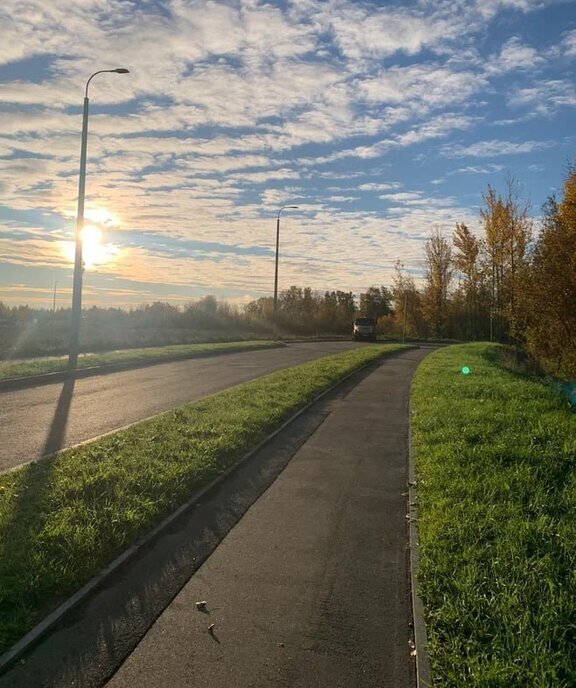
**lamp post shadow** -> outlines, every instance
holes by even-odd
[[[63,446],[69,417],[75,382],[73,377],[66,380],[63,385],[56,407],[49,431],[41,454],[42,457],[52,454],[60,450]]]

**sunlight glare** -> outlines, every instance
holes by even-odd
[[[85,269],[90,269],[96,266],[112,262],[117,256],[120,250],[115,245],[108,243],[104,245],[103,240],[102,231],[97,227],[93,225],[85,225],[82,231],[82,256]],[[67,259],[74,263],[75,251],[75,246],[74,242],[63,242],[63,251]]]
[[[86,219],[98,225],[115,226],[120,226],[120,221],[119,217],[106,208],[98,207],[94,208],[86,209],[85,214]]]

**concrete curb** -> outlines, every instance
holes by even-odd
[[[409,450],[409,475],[408,490],[409,508],[408,512],[409,522],[411,591],[415,653],[416,675],[417,688],[432,688],[433,685],[429,660],[427,652],[427,635],[424,621],[423,604],[418,592],[419,550],[419,545],[417,519],[417,508],[415,458],[413,452],[411,429],[411,421],[412,411],[411,404],[409,404],[409,432],[408,436]]]
[[[348,380],[373,366],[381,365],[391,355],[389,354],[368,363],[350,373],[326,389],[299,410],[234,464],[217,476],[207,485],[191,497],[188,501],[173,512],[151,531],[127,549],[75,593],[40,622],[6,652],[0,656],[0,676],[44,637],[74,609],[107,582],[109,578],[123,567],[145,547],[149,545],[160,536],[181,517],[205,497],[224,480],[249,460],[259,451],[285,429],[314,405]],[[391,354],[402,353],[402,350]]]
[[[162,358],[114,363],[98,366],[77,369],[73,371],[66,370],[29,376],[10,378],[0,380],[0,392],[18,390],[56,382],[60,382],[70,378],[79,379],[87,377],[106,374],[156,365],[186,360],[219,356],[229,354],[264,350],[286,346],[285,342],[273,342],[268,346],[264,346],[253,349],[240,347],[182,355],[169,358]]]

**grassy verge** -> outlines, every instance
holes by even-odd
[[[283,344],[266,340],[248,341],[178,345],[121,350],[102,353],[94,353],[80,354],[78,360],[78,368],[86,368],[113,364],[145,362],[150,361],[165,360],[231,351],[244,351],[282,346]],[[63,371],[67,366],[67,357],[43,357],[14,362],[6,361],[0,362],[0,380],[9,378],[24,377],[41,374]]]
[[[560,395],[543,382],[506,369],[499,362],[499,348],[484,343],[449,347],[433,353],[419,367],[412,386],[412,428],[417,470],[421,559],[420,582],[425,612],[434,685],[446,688],[567,688],[576,684],[576,417]],[[472,370],[468,376],[460,372],[464,365]]]
[[[356,349],[274,373],[164,414],[102,439],[8,474],[0,475],[0,651],[4,651],[61,600],[78,588],[140,535],[148,531],[166,515],[188,499],[195,491],[233,464],[288,417],[315,397],[318,393],[357,368],[382,356],[407,347],[375,345]]]

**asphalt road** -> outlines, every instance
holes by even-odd
[[[362,345],[351,342],[311,342],[291,344],[283,348],[223,355],[210,358],[194,359],[162,364],[15,391],[0,392],[0,472],[66,447],[74,445],[175,407],[271,372],[323,356],[344,351]]]
[[[408,406],[410,382],[414,370],[430,349],[426,347],[385,360],[370,374],[363,373],[331,393],[216,487],[162,536],[147,547],[7,673],[0,677],[0,688],[157,688],[164,685],[173,688],[410,688],[414,685],[413,661],[410,655],[410,590],[407,550]],[[208,608],[199,612],[195,602],[206,599]]]

